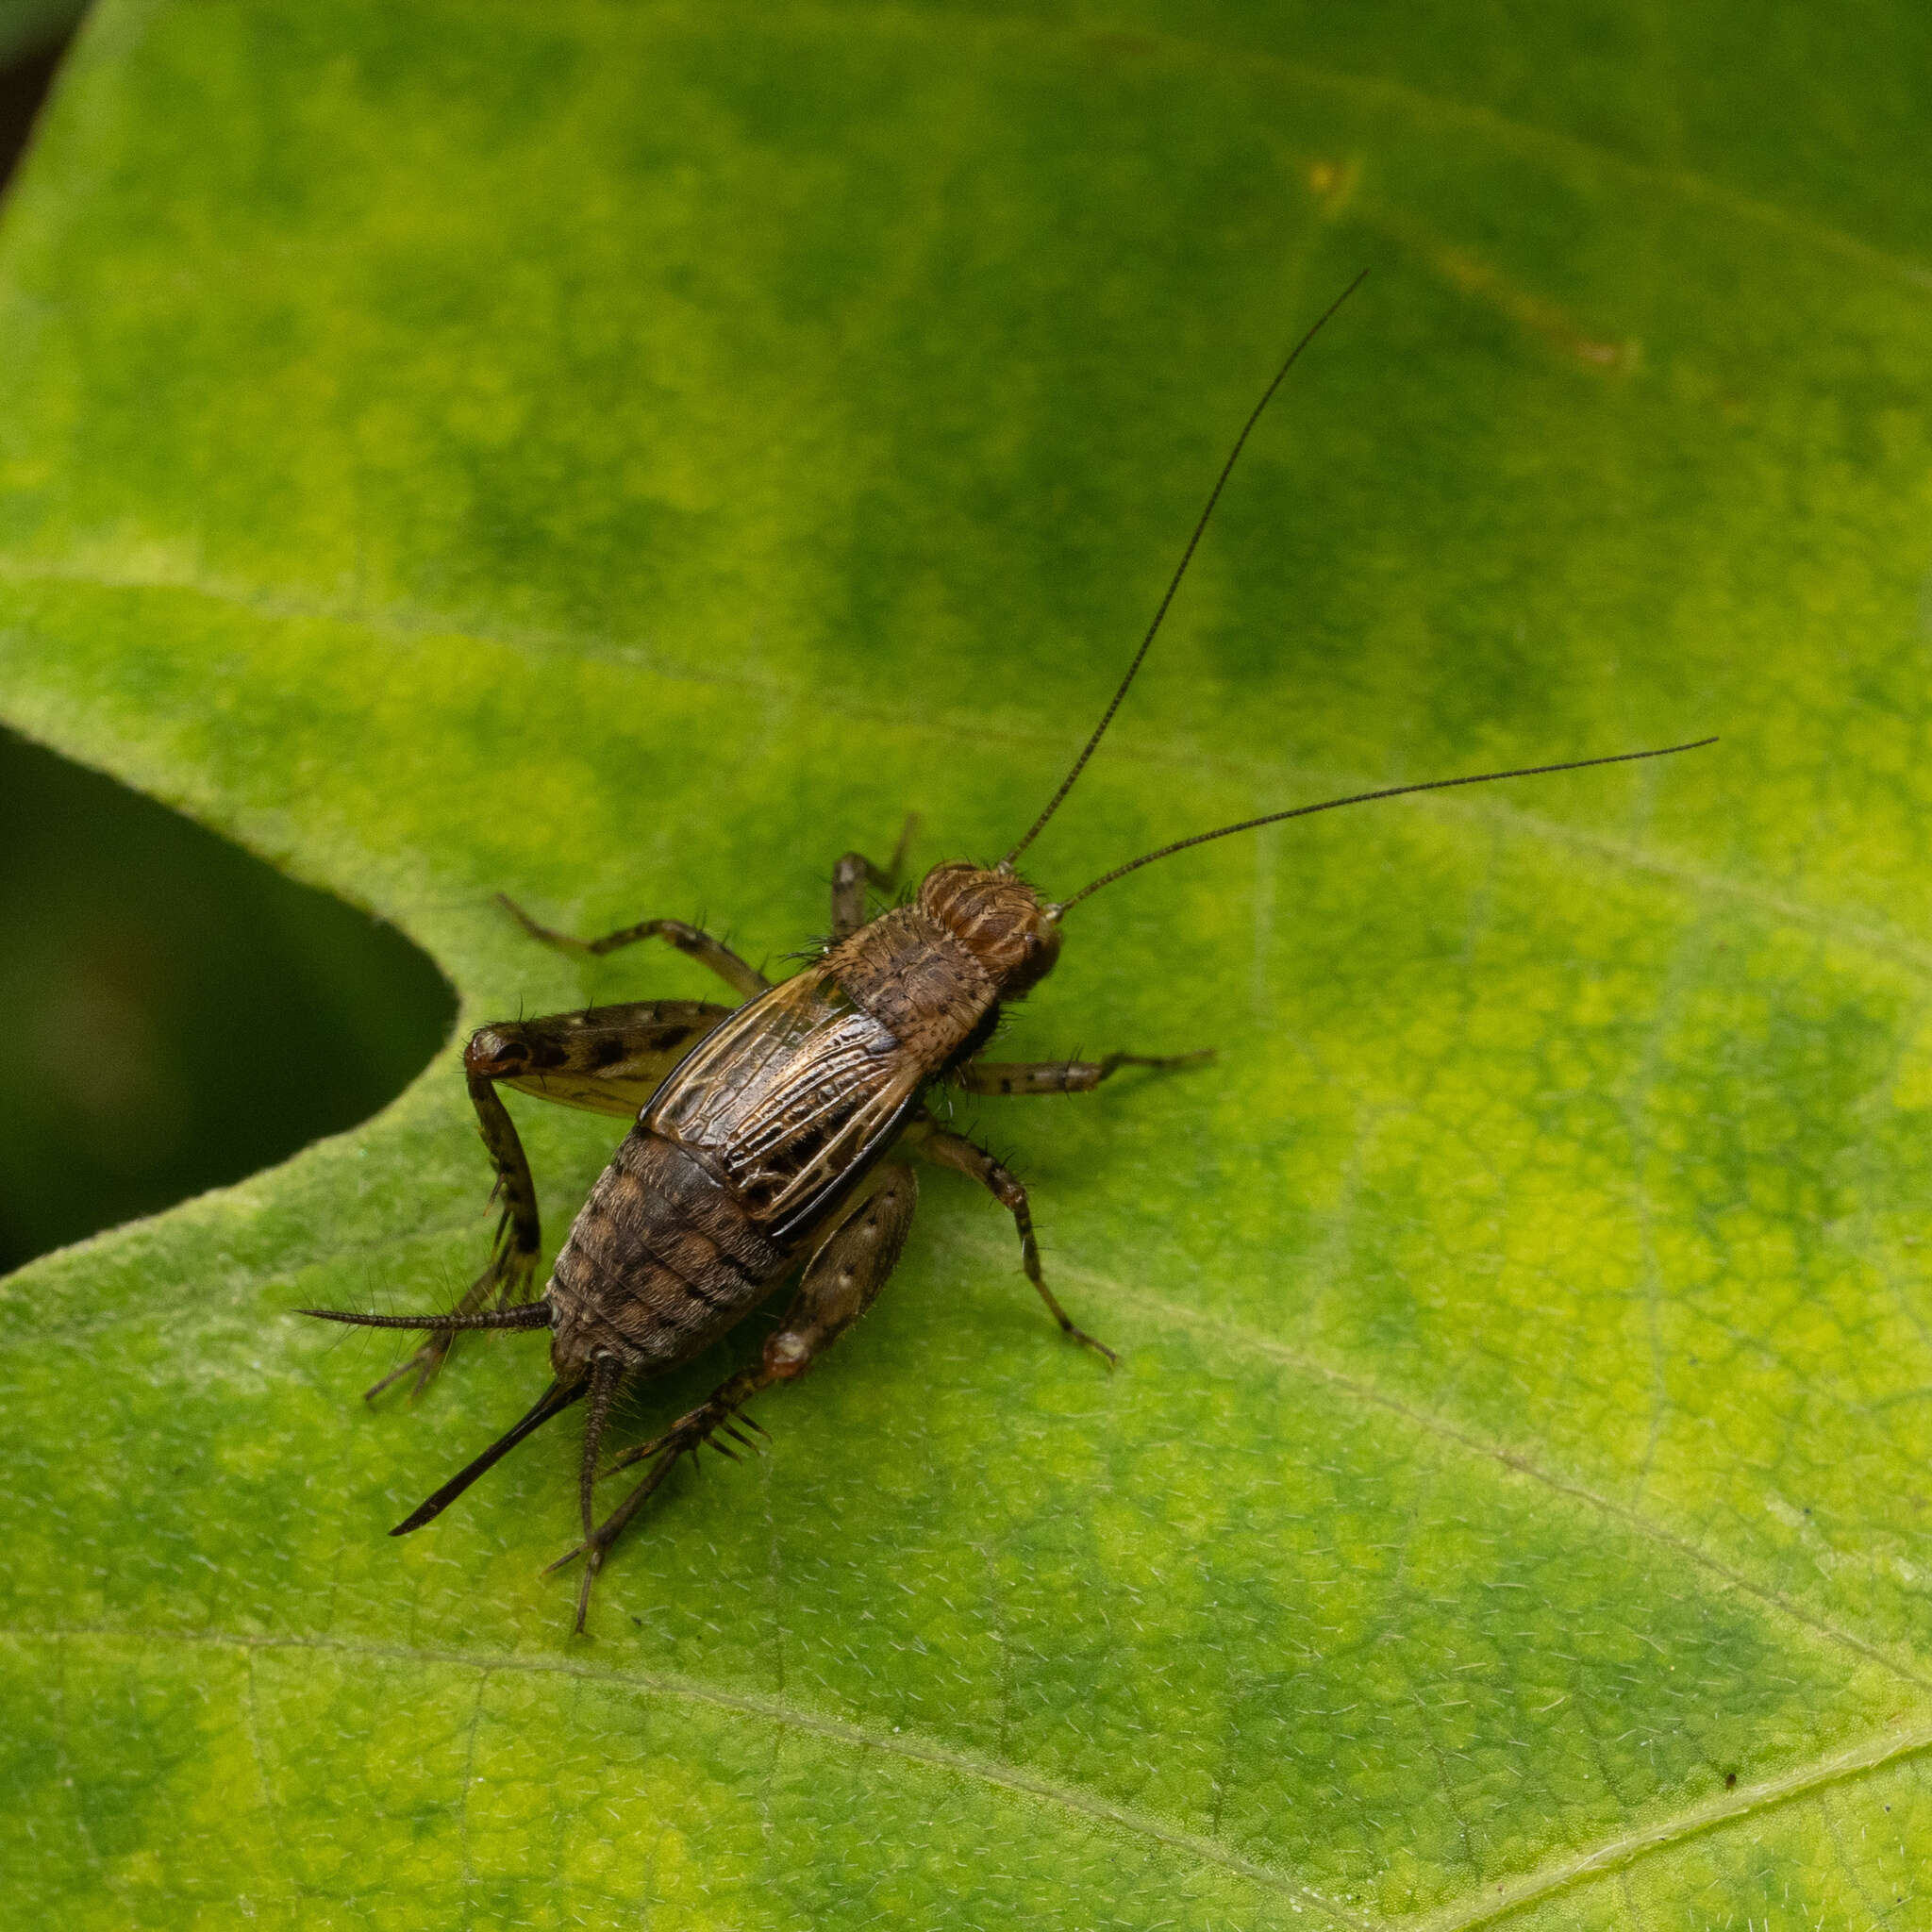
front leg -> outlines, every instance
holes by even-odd
[[[587,1442],[584,1482],[587,1533],[583,1541],[549,1567],[553,1572],[582,1555],[588,1559],[578,1602],[575,1630],[582,1633],[594,1579],[609,1547],[682,1457],[708,1446],[733,1456],[717,1438],[722,1434],[749,1446],[736,1425],[740,1420],[763,1429],[741,1411],[746,1402],[776,1381],[795,1380],[861,1316],[877,1296],[897,1262],[916,1208],[917,1183],[911,1169],[892,1164],[876,1189],[849,1208],[814,1254],[777,1328],[765,1341],[760,1361],[735,1374],[662,1434],[619,1457],[603,1474],[646,1460],[651,1467],[603,1524],[589,1525],[588,1496],[593,1443]]]
[[[840,858],[834,872],[831,898],[833,940],[842,940],[865,924],[865,899],[868,885],[887,894],[896,891],[909,847],[920,822],[916,814],[908,814],[891,861],[883,869],[857,851],[849,851]]]
[[[599,958],[647,938],[658,938],[711,970],[746,998],[768,990],[771,982],[758,971],[712,936],[682,921],[667,919],[647,920],[590,941],[575,938],[541,924],[504,893],[497,894],[498,902],[516,919],[529,936],[558,950],[581,957]]]
[[[956,1070],[950,1079],[969,1093],[1012,1096],[1091,1091],[1122,1067],[1141,1066],[1163,1070],[1202,1063],[1214,1058],[1214,1048],[1169,1057],[1151,1057],[1123,1053],[1109,1054],[1099,1061],[995,1062],[976,1060]]]
[[[1118,1362],[1117,1353],[1075,1325],[1043,1279],[1026,1191],[1020,1180],[991,1156],[970,1140],[927,1121],[920,1123],[905,1136],[903,1143],[931,1162],[962,1173],[985,1187],[1012,1215],[1021,1240],[1024,1269],[1029,1280],[1065,1334],[1100,1354],[1111,1365]]]

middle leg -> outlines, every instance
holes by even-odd
[[[599,958],[647,938],[658,938],[703,964],[747,998],[768,990],[771,982],[759,972],[711,935],[682,921],[668,919],[647,920],[587,941],[541,924],[508,896],[499,892],[497,901],[516,919],[529,936],[556,949],[582,957]]]
[[[1115,1351],[1077,1327],[1043,1279],[1026,1191],[1018,1178],[977,1143],[928,1121],[918,1123],[901,1143],[932,1162],[964,1174],[987,1189],[1012,1214],[1022,1244],[1023,1265],[1028,1279],[1065,1334],[1100,1354],[1111,1366],[1119,1360]]]
[[[973,1061],[957,1070],[950,1077],[967,1092],[1010,1096],[1091,1091],[1122,1067],[1141,1066],[1163,1070],[1205,1062],[1214,1058],[1215,1049],[1209,1048],[1177,1056],[1153,1057],[1124,1053],[1112,1053],[1098,1061],[1001,1062]]]

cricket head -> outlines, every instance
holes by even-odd
[[[1060,947],[1059,907],[1042,900],[1035,889],[1010,872],[957,861],[935,867],[921,883],[917,902],[921,910],[945,927],[977,961],[995,984],[1000,1001],[1017,999],[1038,983],[1056,964]]]

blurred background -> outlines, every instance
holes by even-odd
[[[426,957],[395,933],[331,896],[302,886],[153,800],[0,730],[0,1010],[7,1014],[10,1048],[0,1059],[0,1274],[46,1250],[252,1173],[375,1113],[418,1073],[450,1031],[455,997]],[[81,11],[70,5],[0,3],[0,203]]]

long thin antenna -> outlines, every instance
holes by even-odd
[[[1298,341],[1251,412],[1223,467],[1141,645],[1106,710],[1067,775],[1032,825],[1000,861],[997,870],[1008,874],[1019,857],[1037,837],[1073,788],[1112,721],[1157,636],[1225,485],[1254,426],[1305,349],[1361,283],[1368,272],[1365,268]]]
[[[1102,888],[1141,868],[1188,848],[1267,824],[1365,802],[1420,792],[1663,757],[1703,747],[1718,741],[1714,736],[1683,744],[1536,767],[1489,773],[1381,789],[1264,815],[1173,842],[1108,873],[1050,909],[1057,918]]]

